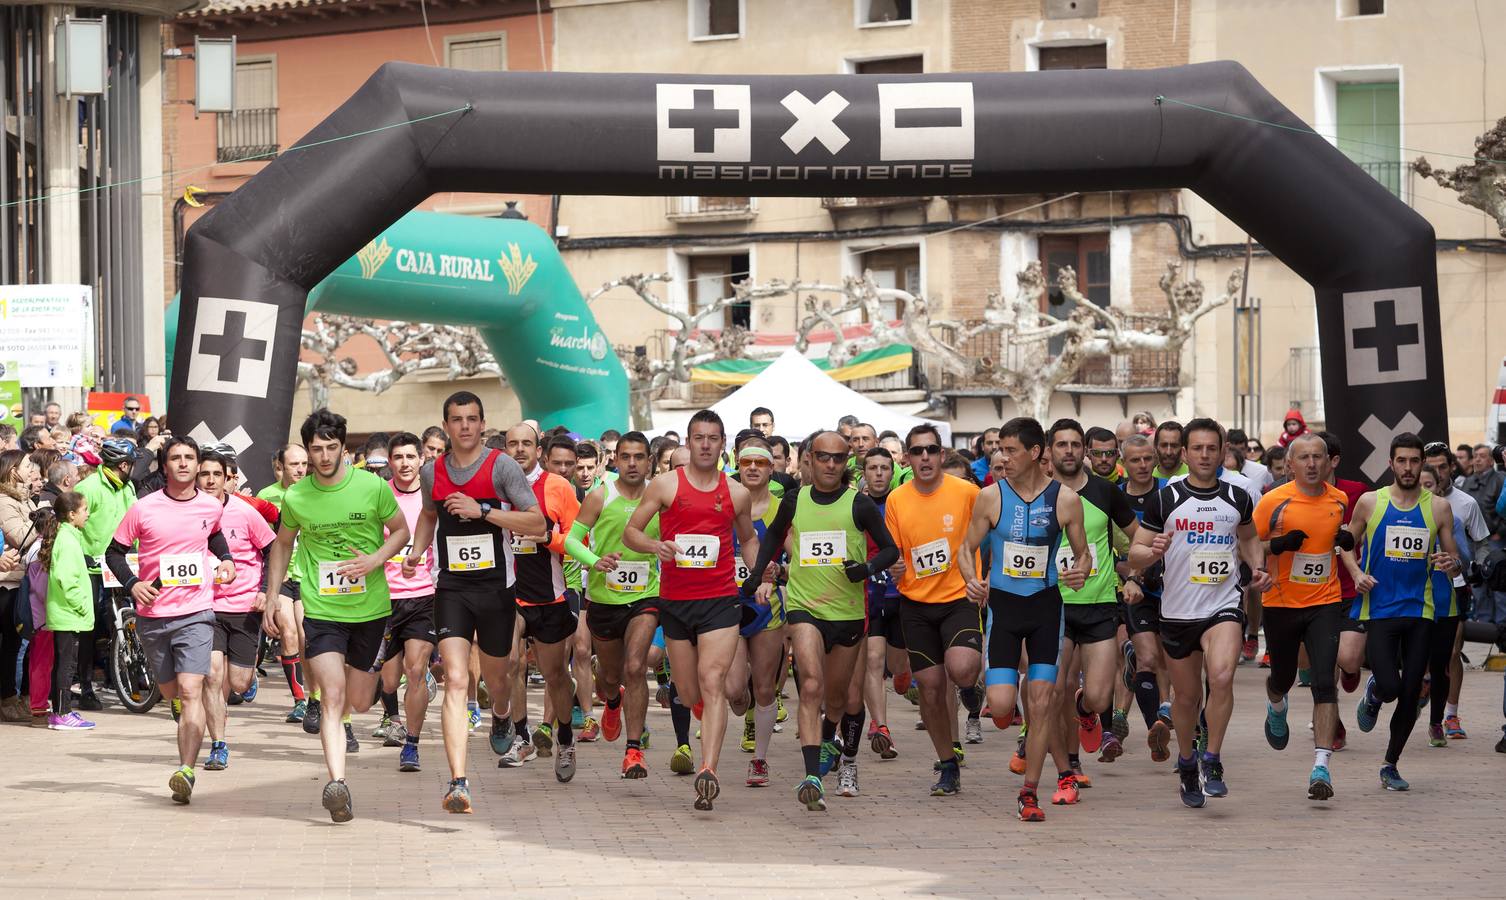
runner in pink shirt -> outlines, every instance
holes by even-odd
[[[402,562],[411,549],[411,545],[384,565],[392,598],[392,613],[388,620],[381,679],[381,698],[385,713],[374,736],[383,737],[385,746],[402,746],[398,770],[405,772],[420,772],[418,748],[429,698],[427,678],[436,640],[434,610],[436,555],[431,548],[426,550],[411,575],[404,576]],[[420,476],[423,458],[421,439],[404,431],[389,440],[388,466],[392,473],[390,487],[413,534],[423,507]],[[406,672],[408,685],[402,701],[406,719],[398,718],[397,689],[400,678]]]
[[[235,580],[213,586],[214,630],[210,675],[204,696],[211,747],[205,770],[223,770],[229,766],[229,750],[225,738],[229,695],[248,691],[253,682],[260,643],[262,612],[266,605],[263,558],[265,548],[276,538],[263,515],[244,496],[231,492],[235,468],[234,449],[224,444],[204,448],[198,471],[199,491],[219,499],[223,509],[220,525],[235,564]]]
[[[159,451],[165,487],[135,502],[122,520],[106,552],[106,564],[132,596],[137,609],[136,630],[163,697],[173,703],[178,720],[178,745],[180,764],[168,781],[175,803],[188,804],[195,780],[194,769],[207,721],[201,693],[210,670],[214,635],[213,584],[234,582],[236,573],[228,543],[220,528],[224,508],[218,498],[198,490],[199,447],[192,438],[170,436]],[[134,544],[138,549],[140,576],[132,571],[126,559]]]

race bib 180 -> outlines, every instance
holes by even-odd
[[[205,560],[202,554],[165,554],[160,558],[159,579],[164,587],[187,587],[198,586],[204,584]]]

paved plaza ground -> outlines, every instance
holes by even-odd
[[[556,784],[549,759],[500,771],[480,729],[470,739],[475,815],[450,816],[439,809],[447,774],[434,715],[423,736],[424,772],[399,774],[396,751],[367,738],[349,766],[357,820],[334,826],[318,803],[325,776],[316,739],[283,722],[288,696],[280,677],[264,680],[256,704],[232,708],[230,769],[200,773],[192,806],[174,806],[165,785],[174,760],[172,723],[163,707],[141,717],[113,707],[93,715],[96,731],[73,735],[10,724],[0,728],[8,768],[0,790],[8,850],[2,892],[15,898],[105,895],[262,897],[495,895],[581,897],[832,896],[1235,896],[1500,897],[1506,894],[1506,755],[1493,752],[1502,725],[1502,675],[1470,670],[1460,706],[1470,738],[1433,750],[1420,723],[1400,765],[1413,791],[1387,794],[1377,781],[1389,708],[1374,733],[1362,735],[1354,724],[1354,695],[1340,695],[1351,744],[1333,762],[1337,798],[1323,805],[1306,800],[1308,694],[1293,692],[1292,746],[1276,754],[1262,740],[1261,670],[1243,666],[1237,676],[1235,718],[1223,753],[1231,795],[1195,811],[1181,807],[1170,766],[1151,763],[1139,717],[1133,716],[1128,754],[1111,765],[1085,758],[1094,785],[1075,808],[1047,807],[1046,823],[1026,826],[1014,816],[1019,778],[1006,770],[1014,738],[985,723],[985,744],[969,748],[960,796],[928,797],[933,772],[914,706],[891,693],[889,706],[900,758],[884,763],[863,748],[860,798],[837,798],[830,777],[827,813],[808,813],[793,797],[801,762],[793,714],[772,745],[773,786],[753,790],[741,784],[748,759],[729,732],[722,770],[724,790],[713,813],[694,812],[691,781],[667,770],[673,741],[667,711],[651,708],[651,776],[635,783],[618,779],[622,743],[583,744],[572,784]],[[368,735],[377,717],[357,716],[358,734]],[[1471,644],[1466,651],[1478,662],[1486,648]]]

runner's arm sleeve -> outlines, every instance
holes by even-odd
[[[564,550],[573,558],[588,568],[594,566],[600,557],[596,554],[584,543],[590,532],[590,528],[578,520],[572,524],[568,535],[564,541]]]
[[[787,535],[795,514],[799,492],[788,493],[780,501],[774,520],[768,525],[764,537],[760,540],[759,553],[754,565],[744,583],[743,591],[748,595],[761,583],[765,569],[782,550]]]
[[[136,574],[132,572],[126,558],[126,554],[130,551],[130,546],[121,542],[118,535],[110,542],[105,555],[105,563],[123,587],[128,591],[139,579]]]
[[[232,561],[232,556],[227,541],[224,535],[221,531],[217,530],[210,534],[207,540],[208,548],[215,557],[221,561]]]
[[[493,467],[493,486],[498,498],[509,503],[515,511],[526,511],[534,508],[538,503],[526,476],[517,462],[511,456],[499,455]]]
[[[434,480],[435,476],[434,467],[439,461],[435,460],[425,463],[420,470],[420,490],[423,510],[430,512],[436,511],[438,506],[433,497]]]
[[[886,570],[899,559],[899,551],[885,524],[884,517],[876,503],[867,494],[860,494],[854,498],[852,509],[855,524],[869,535],[875,544],[876,552],[867,562],[865,578],[869,578]]]
[[[1124,530],[1132,523],[1136,521],[1134,509],[1124,491],[1116,489],[1112,489],[1104,493],[1110,498],[1110,505],[1109,514],[1112,521],[1119,529]]]
[[[551,519],[555,521],[555,527],[550,535],[549,548],[551,552],[562,555],[565,551],[565,541],[572,529],[580,508],[580,502],[572,485],[563,478],[557,476],[546,481],[546,495]]]

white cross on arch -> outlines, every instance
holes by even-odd
[[[1418,433],[1425,425],[1412,412],[1407,411],[1394,428],[1387,425],[1374,414],[1370,415],[1358,429],[1360,434],[1372,445],[1373,449],[1360,466],[1365,475],[1373,481],[1377,480],[1389,469],[1390,451],[1390,443],[1396,435],[1407,432]]]
[[[835,117],[848,107],[849,102],[835,91],[830,91],[818,102],[813,103],[801,91],[792,91],[780,103],[796,117],[796,122],[782,135],[782,140],[792,152],[799,153],[813,140],[819,141],[829,153],[836,154],[849,142],[849,138],[834,121]]]

